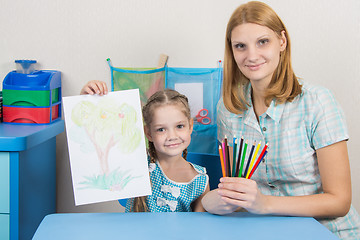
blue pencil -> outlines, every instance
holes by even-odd
[[[252,155],[253,154],[256,143],[256,141],[254,141],[254,142],[251,149],[248,159],[247,163],[244,173],[243,177],[244,175],[244,178],[247,174],[249,167],[251,161]]]

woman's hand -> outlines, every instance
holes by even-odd
[[[235,209],[243,208],[250,212],[258,214],[268,214],[322,218],[328,218],[341,217],[347,214],[351,205],[351,188],[350,167],[348,157],[346,141],[342,141],[337,143],[321,148],[316,151],[323,192],[318,194],[295,196],[279,196],[263,195],[258,188],[257,183],[253,180],[242,178],[232,178],[228,177],[220,179],[219,188],[208,193],[202,200],[205,209],[209,212],[217,214],[224,214],[229,213]]]
[[[266,202],[267,196],[262,194],[257,186],[257,183],[253,180],[242,178],[236,178],[226,177],[220,179],[220,185],[219,183],[218,193],[221,197],[224,202],[237,207],[245,209],[249,212],[259,214],[267,214],[267,200]]]
[[[84,85],[80,92],[81,95],[84,95],[88,94],[92,95],[96,94],[101,95],[106,95],[108,92],[107,84],[105,82],[97,80],[93,80],[91,81],[90,81]]]

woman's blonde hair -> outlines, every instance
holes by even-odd
[[[265,96],[265,103],[268,107],[275,97],[277,105],[288,101],[292,101],[295,97],[301,93],[301,87],[293,71],[291,64],[291,48],[289,36],[284,24],[279,17],[269,6],[264,3],[256,1],[251,1],[238,7],[232,15],[227,25],[226,34],[224,64],[223,95],[224,106],[231,112],[237,114],[241,113],[247,109],[249,105],[246,99],[245,90],[249,83],[249,79],[240,71],[234,59],[233,54],[231,40],[231,36],[233,29],[239,25],[246,23],[252,23],[267,27],[273,31],[280,39],[283,31],[287,41],[287,45],[284,51],[280,53],[280,58],[278,66],[273,75]]]
[[[145,125],[149,127],[151,124],[153,119],[154,111],[157,107],[167,105],[171,105],[178,106],[191,123],[191,114],[188,99],[186,96],[174,90],[169,89],[165,89],[165,90],[157,92],[150,97],[147,102],[142,109],[143,117]],[[146,203],[146,197],[136,197],[133,201],[132,207],[129,211],[136,212],[144,212],[149,210]],[[150,158],[150,162],[155,163],[157,158],[156,150],[152,141],[148,141],[148,153]],[[186,159],[187,153],[187,149],[184,149],[183,154],[183,158]]]

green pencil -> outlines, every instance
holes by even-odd
[[[248,142],[246,139],[245,143],[244,148],[242,155],[241,164],[240,163],[240,168],[239,172],[238,177],[242,177],[242,172],[244,164],[245,157],[247,149]]]

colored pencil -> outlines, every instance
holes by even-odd
[[[233,149],[232,164],[232,171],[231,176],[233,177],[235,176],[236,166],[236,161],[237,145],[237,140],[238,139],[234,138],[233,143]]]
[[[259,166],[261,162],[265,157],[268,151],[265,151],[263,155],[262,153],[261,159],[259,156],[259,158],[251,172],[248,178],[249,179],[251,179],[251,177],[256,170],[258,166]]]
[[[245,143],[244,148],[242,155],[241,163],[240,168],[238,175],[238,177],[242,177],[242,173],[244,165],[246,153],[247,151],[248,142],[246,139]]]
[[[255,171],[257,167],[260,163],[263,158],[263,156],[265,153],[267,149],[268,145],[269,144],[265,144],[265,145],[256,162],[249,175],[248,178],[250,178],[250,177]]]
[[[229,176],[230,178],[231,174],[230,162],[229,149],[228,143],[226,135],[224,139],[225,151],[225,155],[226,155],[225,157],[227,168],[226,167],[227,171],[227,176]]]
[[[224,177],[226,176],[224,164],[223,155],[222,148],[220,144],[219,146],[219,152],[221,165],[223,177]]]
[[[261,145],[261,140],[258,144],[254,153],[251,161],[250,164],[248,171],[246,175],[246,177],[247,179],[254,165],[255,161],[256,158]]]
[[[227,176],[226,171],[227,173],[227,167],[226,163],[228,162],[226,160],[225,143],[223,139],[222,143],[222,147],[223,159],[225,172],[225,176]]]
[[[247,171],[248,173],[250,163],[252,158],[252,154],[253,154],[256,143],[256,141],[254,141],[253,145],[252,145],[250,153],[246,166],[244,173],[244,177],[247,176]]]
[[[244,138],[242,136],[241,138],[238,149],[239,149],[238,151],[236,165],[236,169],[235,176],[238,176],[239,174],[239,170],[241,158],[241,155],[243,143]]]

